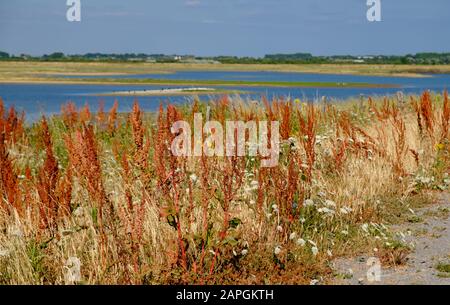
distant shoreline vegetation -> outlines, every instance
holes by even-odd
[[[26,54],[15,55],[0,51],[0,61],[23,61],[88,62],[129,62],[178,63],[195,63],[240,64],[344,64],[375,64],[418,65],[445,65],[450,64],[450,53],[422,53],[402,55],[369,55],[363,56],[345,55],[323,56],[315,56],[309,53],[279,54],[270,54],[263,57],[246,57],[228,56],[200,57],[192,55],[177,55],[133,53],[115,54],[93,53],[67,55],[61,52],[56,52],[51,54],[40,56],[34,56]]]

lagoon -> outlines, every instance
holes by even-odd
[[[224,91],[235,91],[246,92],[241,94],[244,98],[255,99],[265,96],[269,98],[276,97],[291,97],[303,100],[318,100],[325,95],[329,101],[335,101],[374,95],[382,96],[396,94],[399,90],[406,94],[418,94],[425,90],[440,92],[450,87],[450,74],[431,74],[426,77],[394,77],[330,74],[297,73],[287,72],[255,72],[233,71],[180,71],[175,73],[95,76],[80,76],[74,75],[58,76],[66,79],[75,78],[128,79],[196,80],[246,81],[275,82],[321,82],[382,84],[399,86],[396,88],[385,87],[373,88],[330,88],[316,87],[230,86],[207,86]],[[114,95],[114,92],[153,90],[158,90],[170,88],[191,88],[197,86],[136,85],[67,84],[0,84],[0,96],[8,107],[13,105],[19,110],[24,110],[27,114],[27,118],[32,120],[43,114],[49,115],[59,112],[62,104],[71,101],[80,106],[88,103],[95,112],[101,99],[105,104],[106,109],[112,106],[115,99],[119,100],[119,111],[128,112],[131,108],[133,101],[137,98],[145,111],[154,111],[159,107],[159,103],[169,101],[173,103],[189,103],[193,97],[189,95],[171,96],[167,95],[143,96],[138,97]],[[213,97],[209,94],[200,94],[200,99],[208,99]],[[104,93],[112,93],[107,96],[102,96]]]

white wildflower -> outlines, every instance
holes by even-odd
[[[246,256],[248,254],[248,250],[247,249],[243,249],[241,252],[242,257],[243,256]]]
[[[305,246],[306,242],[304,239],[300,238],[299,239],[298,238],[296,242],[297,244],[298,245],[302,247]]]
[[[304,202],[304,206],[306,207],[310,207],[314,206],[314,201],[311,199],[306,199]]]
[[[330,209],[326,207],[322,207],[324,208],[319,208],[318,211],[319,213],[323,213],[326,214],[331,215],[335,213],[335,211]]]
[[[259,184],[258,185],[258,181],[254,180],[250,182],[250,184],[253,189],[257,189]]]
[[[366,223],[364,223],[361,227],[363,231],[367,233],[368,231],[369,225]]]
[[[277,230],[278,232],[282,232],[283,230],[282,226],[280,224],[278,227],[277,225]]]
[[[325,203],[326,206],[331,208],[335,208],[336,207],[336,203],[334,201],[330,200],[326,200]]]
[[[196,174],[192,174],[190,175],[190,179],[194,184],[198,179],[198,178]]]
[[[273,206],[272,204],[273,211],[278,214],[279,212],[278,206],[275,204]]]
[[[353,211],[351,208],[347,207],[344,207],[340,209],[341,214],[348,214]]]
[[[274,250],[274,254],[277,255],[281,253],[281,247],[280,246],[276,246]]]
[[[313,255],[316,256],[317,256],[318,252],[319,252],[318,248],[314,246],[314,247],[311,248],[312,252]]]
[[[294,232],[292,233],[291,233],[289,238],[290,240],[294,240],[296,237],[296,233]]]

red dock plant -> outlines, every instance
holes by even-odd
[[[44,116],[41,123],[41,138],[45,151],[46,157],[43,166],[39,171],[36,186],[40,200],[39,209],[42,229],[49,229],[53,234],[57,227],[58,216],[62,215],[66,215],[71,212],[71,205],[70,207],[72,189],[71,174],[70,166],[65,176],[62,179],[58,164],[53,152],[52,140],[47,121]]]
[[[12,106],[7,114],[2,100],[0,98],[0,181],[0,207],[7,211],[8,214],[12,213],[14,208],[19,214],[23,214],[22,199],[19,185],[19,181],[17,173],[14,167],[13,161],[8,152],[8,145],[11,142],[15,142],[23,132],[24,113],[20,117]]]
[[[316,111],[314,105],[308,103],[306,117],[304,117],[302,113],[298,110],[298,116],[300,128],[300,136],[302,137],[301,142],[304,148],[306,155],[307,165],[307,169],[306,174],[308,182],[311,182],[312,176],[312,171],[314,166],[315,160],[315,150],[316,138],[317,124]]]
[[[94,130],[92,125],[83,125],[80,129],[76,130],[73,136],[66,137],[66,144],[69,154],[69,161],[75,175],[77,175],[81,182],[86,188],[91,198],[95,204],[95,208],[98,216],[98,228],[102,234],[104,229],[103,218],[105,204],[112,208],[104,188],[102,178],[102,171],[98,154],[98,145],[95,137]]]
[[[418,127],[421,134],[423,135],[423,132],[426,131],[431,139],[434,139],[434,119],[433,108],[430,91],[425,91],[422,95],[419,102],[415,100],[415,99],[411,97],[412,105],[415,111],[416,111]]]
[[[137,101],[135,101],[133,107],[129,120],[132,128],[132,132],[134,143],[133,160],[142,173],[144,173],[148,166],[148,162],[150,146],[150,141],[147,139],[145,142],[145,127],[143,123],[143,115],[141,110]]]
[[[12,214],[14,209],[20,214],[23,214],[22,205],[21,194],[19,186],[19,180],[11,158],[10,158],[6,144],[6,139],[5,132],[0,132],[0,199],[0,207],[9,214]]]
[[[38,181],[36,186],[40,199],[40,203],[39,208],[42,228],[51,230],[56,229],[56,220],[58,209],[58,204],[56,200],[56,195],[55,193],[59,171],[58,168],[58,164],[53,154],[51,137],[45,117],[43,117],[41,125],[41,137],[46,154],[46,158],[43,167],[39,170]]]
[[[113,105],[108,114],[108,130],[110,134],[113,134],[116,129],[117,114],[118,108],[118,104],[117,100],[116,100]]]
[[[73,127],[74,127],[78,120],[79,114],[76,105],[72,102],[70,102],[66,104],[61,106],[61,112],[63,120],[65,124],[68,128]]]
[[[17,112],[14,107],[10,107],[8,111],[6,109],[1,98],[0,99],[0,133],[5,133],[5,141],[9,142],[11,141],[15,142],[23,134],[24,112],[20,116]]]

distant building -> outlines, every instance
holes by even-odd
[[[127,61],[134,62],[139,62],[144,61],[140,58],[128,58]]]
[[[31,55],[25,54],[20,54],[20,58],[26,60],[30,59],[33,57]]]

